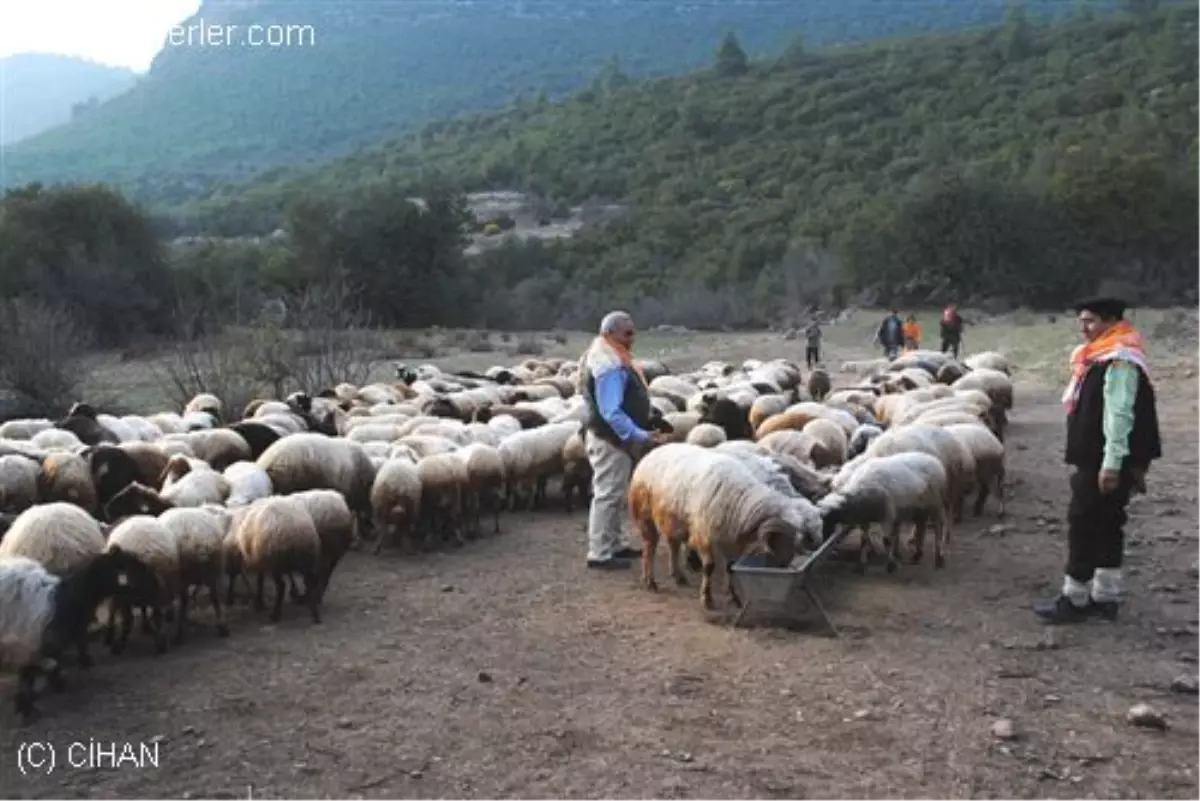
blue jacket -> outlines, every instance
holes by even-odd
[[[601,415],[624,444],[631,441],[642,442],[649,439],[649,433],[639,428],[625,412],[621,405],[624,398],[626,383],[629,379],[629,370],[623,367],[606,370],[595,376],[595,397]]]

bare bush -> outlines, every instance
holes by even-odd
[[[294,333],[295,344],[290,366],[290,377],[303,389],[312,391],[346,382],[357,385],[366,383],[375,365],[385,354],[386,348],[380,332],[372,326],[371,317],[358,300],[359,294],[343,280],[309,287],[295,301],[289,310],[288,325]]]
[[[48,415],[65,410],[74,400],[78,388],[85,378],[84,360],[93,341],[92,332],[67,309],[36,301],[15,298],[0,302],[0,385],[26,398]]]
[[[177,314],[178,335],[170,344],[165,358],[154,367],[165,390],[178,409],[182,409],[198,393],[211,393],[220,398],[231,413],[236,413],[254,398],[260,385],[260,376],[267,365],[259,358],[261,343],[255,343],[253,336],[239,336],[226,333],[207,334],[203,312],[181,306]]]

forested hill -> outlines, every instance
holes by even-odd
[[[506,107],[517,95],[558,97],[587,86],[615,56],[623,73],[633,77],[689,71],[708,64],[722,35],[732,30],[751,56],[778,52],[796,35],[812,46],[994,23],[1004,12],[1004,0],[685,0],[242,0],[206,0],[196,16],[183,24],[237,24],[236,43],[251,25],[312,26],[293,30],[294,43],[285,47],[166,45],[140,85],[75,122],[7,148],[4,182],[10,186],[33,182],[106,180],[140,200],[176,202],[217,180],[237,180],[276,164],[309,165],[395,135],[412,126],[466,112]],[[1062,0],[1026,0],[1029,11],[1043,15],[1070,13],[1071,4]],[[1083,0],[1099,7],[1113,3]]]
[[[991,31],[789,56],[748,66],[732,58],[720,68],[684,77],[629,84],[619,80],[558,105],[530,102],[504,113],[436,125],[371,154],[339,161],[300,179],[230,189],[191,209],[193,225],[230,234],[276,227],[289,200],[351,198],[382,187],[409,194],[438,183],[466,191],[505,187],[540,193],[550,201],[619,200],[632,205],[625,219],[557,248],[527,247],[488,256],[511,282],[535,281],[548,308],[561,302],[554,293],[634,303],[643,294],[674,299],[701,286],[758,311],[776,304],[797,281],[809,287],[845,280],[910,298],[925,298],[951,287],[960,297],[987,296],[1054,305],[1110,276],[1169,293],[1195,288],[1197,152],[1197,10],[1192,5],[1133,16],[1080,17],[1052,25],[1034,25],[1019,12]]]
[[[75,57],[54,54],[25,53],[0,58],[0,96],[4,105],[0,110],[0,145],[16,142],[89,113],[100,103],[127,90],[134,85],[137,76],[131,70],[99,64]]]

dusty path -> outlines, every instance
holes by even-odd
[[[1197,550],[1195,415],[1184,406],[1164,414],[1172,445],[1147,497],[1136,499],[1131,527],[1129,601],[1120,621],[1049,633],[1032,620],[1030,600],[1056,590],[1063,553],[1064,472],[1060,464],[1061,420],[1053,391],[1021,387],[1011,432],[1009,517],[997,531],[996,506],[955,530],[945,572],[923,565],[859,577],[833,564],[825,598],[847,636],[839,641],[765,629],[735,630],[708,621],[693,590],[648,594],[637,587],[635,573],[592,576],[583,566],[584,515],[553,512],[505,516],[502,535],[418,559],[352,553],[334,578],[320,627],[295,607],[276,628],[239,607],[227,641],[199,628],[186,645],[158,658],[142,637],[120,658],[97,651],[99,665],[87,674],[72,671],[70,692],[44,701],[44,720],[24,730],[13,725],[7,676],[0,729],[0,789],[12,797],[833,797],[1197,797],[1197,699],[1167,689],[1173,677],[1197,674],[1196,581],[1187,574]],[[22,776],[16,762],[22,743],[49,741],[63,757],[72,741],[146,742],[160,736],[160,765],[86,771],[61,765],[51,776]],[[1166,713],[1172,726],[1164,733],[1132,728],[1122,719],[1129,706],[1144,699]],[[999,716],[1013,719],[1019,739],[995,741],[989,727]]]

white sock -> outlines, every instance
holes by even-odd
[[[1118,602],[1122,594],[1122,574],[1120,568],[1097,568],[1095,573],[1092,585],[1091,598],[1097,602]]]
[[[1089,583],[1080,582],[1068,575],[1065,575],[1063,585],[1062,594],[1068,598],[1072,604],[1078,607],[1082,607],[1088,605],[1090,590]]]

